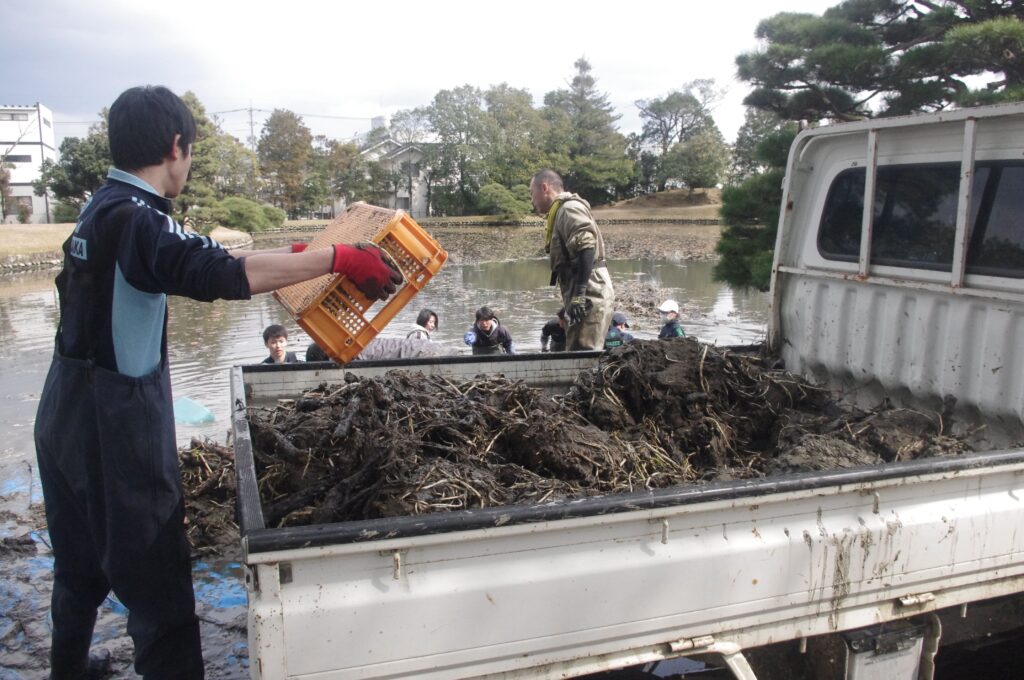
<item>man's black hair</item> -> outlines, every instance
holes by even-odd
[[[170,151],[175,135],[180,135],[178,145],[182,152],[187,152],[190,145],[196,140],[196,126],[193,116],[181,98],[164,86],[137,86],[124,91],[111,106],[108,115],[108,134],[111,157],[115,167],[128,172],[160,164]]]
[[[429,319],[433,316],[435,320],[435,330],[439,329],[439,319],[436,313],[430,309],[422,309],[417,316],[416,323],[420,326],[425,327]]]
[[[476,315],[476,321],[487,320],[492,320],[496,318],[495,314],[488,306],[484,306],[477,310]]]
[[[273,338],[280,337],[288,338],[288,332],[284,325],[274,324],[267,327],[263,332],[263,338],[265,344]]]
[[[563,180],[554,170],[545,168],[535,173],[532,178],[532,182],[539,183],[547,183],[554,189],[560,191],[564,189]]]
[[[556,314],[557,317],[562,320],[565,320],[565,311],[564,307],[558,310]]]

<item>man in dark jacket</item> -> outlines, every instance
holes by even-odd
[[[546,352],[550,351],[555,352],[565,351],[566,347],[566,335],[565,330],[566,326],[565,313],[564,308],[558,310],[555,318],[550,320],[543,326],[541,334],[541,351]]]
[[[288,339],[287,329],[283,325],[277,324],[272,324],[265,329],[262,337],[270,355],[261,363],[268,364],[291,363],[299,362],[295,352],[291,351],[287,351]]]
[[[499,321],[494,312],[490,308],[483,306],[476,313],[476,321],[464,336],[464,342],[472,347],[472,353],[476,355],[497,354],[503,352],[510,355],[515,354],[514,344],[510,333]]]
[[[203,678],[204,668],[191,579],[190,550],[184,528],[185,511],[177,457],[167,345],[167,295],[179,295],[198,300],[241,299],[334,272],[345,273],[369,298],[386,299],[401,279],[376,249],[343,245],[301,252],[291,247],[234,257],[209,237],[187,232],[171,217],[171,200],[181,194],[189,174],[196,128],[192,115],[180,98],[166,88],[146,86],[128,89],[110,106],[108,120],[109,147],[115,167],[84,209],[73,232],[64,245],[64,267],[56,279],[60,312],[53,359],[42,390],[35,426],[35,441],[53,555],[51,678],[78,678],[86,674],[97,609],[112,589],[129,613],[127,627],[135,646],[135,670],[145,678]]]

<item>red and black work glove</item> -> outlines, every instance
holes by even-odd
[[[370,243],[361,243],[354,245],[334,244],[334,259],[332,272],[345,274],[364,295],[372,299],[383,300],[396,292],[397,288],[404,280],[402,273],[392,264],[380,248]]]

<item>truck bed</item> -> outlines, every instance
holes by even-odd
[[[249,595],[249,636],[253,678],[359,678],[566,677],[680,655],[739,649],[856,628],[1020,591],[1024,575],[1023,490],[1024,449],[842,470],[708,484],[543,504],[279,529],[264,527],[246,417],[246,405],[293,397],[322,382],[340,382],[345,372],[368,376],[394,367],[461,377],[501,373],[559,392],[601,355],[597,352],[477,358],[466,357],[353,364],[343,369],[324,364],[234,368],[232,378],[239,504]]]

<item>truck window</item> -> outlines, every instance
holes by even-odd
[[[874,264],[942,271],[951,271],[954,244],[960,168],[958,163],[879,166],[877,180],[871,260]],[[1024,278],[1024,230],[1020,226],[1020,216],[1024,214],[1024,164],[980,162],[976,164],[969,226],[967,273]],[[829,191],[818,234],[818,250],[827,260],[856,261],[859,255],[865,176],[865,168],[851,168],[837,175]]]
[[[972,222],[967,257],[967,272],[993,276],[1024,278],[1024,165],[1016,163],[990,164],[987,181],[982,192],[975,192],[973,199],[975,218]]]

